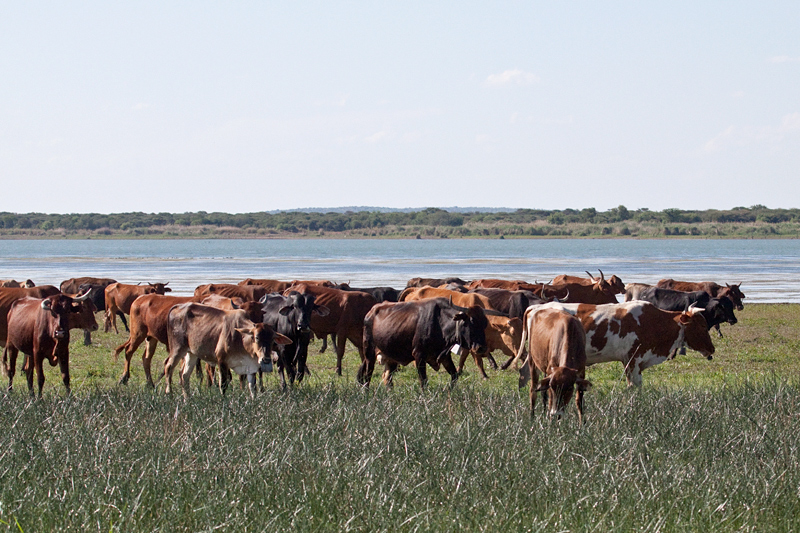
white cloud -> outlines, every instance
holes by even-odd
[[[517,69],[507,70],[501,73],[489,75],[486,80],[486,84],[492,86],[519,85],[529,85],[540,82],[540,80],[536,75]]]
[[[779,124],[759,127],[737,127],[732,125],[706,143],[702,150],[706,152],[714,152],[731,147],[740,147],[757,144],[778,144],[784,141],[787,137],[800,131],[800,112],[795,112],[784,116]]]
[[[800,62],[800,57],[793,57],[785,55],[781,55],[779,56],[774,56],[768,59],[768,62],[775,63],[799,62]]]

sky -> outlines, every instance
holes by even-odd
[[[695,0],[666,2],[346,2],[36,2],[3,2],[0,16],[0,211],[59,213],[226,211],[232,213],[335,206],[570,208],[728,209],[737,206],[800,207],[800,1],[759,2]]]

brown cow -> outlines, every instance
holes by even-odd
[[[206,298],[212,295],[217,295],[229,298],[239,298],[244,301],[257,301],[265,295],[271,292],[267,287],[259,285],[244,285],[222,284],[212,284],[199,285],[194,292],[194,301],[199,303]]]
[[[542,392],[547,398],[549,414],[560,418],[576,389],[576,404],[580,425],[583,418],[583,393],[591,387],[591,382],[585,379],[585,370],[587,365],[586,348],[586,335],[580,320],[562,310],[543,307],[534,307],[526,313],[524,329],[527,346],[520,346],[520,353],[527,350],[529,354],[527,362],[520,371],[520,386],[531,378],[530,398],[531,418],[534,414],[537,393]],[[539,382],[539,370],[546,376]]]
[[[179,360],[183,359],[185,364],[181,375],[184,397],[189,395],[189,377],[199,359],[215,366],[224,366],[239,375],[246,375],[250,386],[251,397],[255,395],[256,381],[256,374],[263,364],[271,363],[271,354],[273,343],[286,344],[292,341],[262,323],[254,323],[246,318],[246,313],[241,310],[228,311],[191,302],[174,306],[170,311],[168,317],[168,333],[169,357],[164,367],[167,378],[166,392],[171,394],[173,369]],[[220,381],[220,390],[224,394],[229,381],[222,372],[223,377]]]
[[[105,311],[105,288],[109,285],[117,281],[110,278],[84,277],[66,279],[58,286],[63,294],[77,294],[85,292],[88,288],[91,292],[90,298],[98,311]],[[88,330],[84,330],[84,345],[91,345],[91,332]],[[116,312],[127,331],[128,325],[125,315],[121,312]]]
[[[9,379],[8,391],[12,389],[18,352],[22,351],[26,355],[24,364],[30,395],[34,396],[33,377],[34,368],[37,374],[38,395],[41,399],[44,380],[43,361],[47,360],[51,366],[59,364],[64,385],[68,394],[70,393],[69,356],[69,330],[73,328],[97,328],[94,313],[94,306],[87,293],[76,298],[60,294],[41,299],[37,298],[22,298],[14,302],[8,314],[8,333],[3,354],[3,372]]]
[[[142,359],[147,385],[153,389],[154,385],[151,374],[151,363],[157,346],[159,342],[167,346],[167,318],[169,310],[175,305],[192,301],[192,297],[183,297],[154,294],[148,294],[138,297],[130,306],[130,334],[127,341],[116,348],[114,354],[114,360],[116,361],[120,352],[125,351],[125,362],[123,374],[119,381],[120,384],[127,384],[130,376],[130,365],[132,357],[143,341],[147,341]]]
[[[15,288],[31,288],[35,287],[35,283],[32,280],[28,279],[24,282],[19,282],[15,280],[12,279],[8,280],[0,280],[0,287]]]
[[[425,299],[441,297],[450,299],[456,305],[463,307],[477,306],[486,309],[493,309],[491,302],[489,298],[480,294],[474,293],[464,293],[426,286],[423,287],[409,288],[404,289],[398,298],[399,302],[408,301],[415,301]]]
[[[684,292],[703,291],[707,293],[713,298],[720,298],[727,296],[734,304],[737,310],[743,310],[743,300],[745,296],[740,289],[741,283],[731,285],[726,283],[725,288],[714,282],[692,282],[678,281],[671,279],[662,279],[655,285],[659,288],[665,288]]]
[[[439,287],[443,285],[453,284],[462,285],[467,285],[469,282],[456,277],[440,278],[423,278],[417,277],[415,278],[411,278],[407,283],[406,288],[430,286],[435,287]]]
[[[557,276],[551,283],[552,287],[559,291],[567,292],[566,297],[559,294],[558,298],[564,298],[564,302],[571,303],[602,304],[613,303],[617,303],[616,294],[624,294],[625,290],[620,279],[616,276],[612,276],[613,282],[605,279],[601,270],[601,277],[588,279],[564,275]]]
[[[5,346],[8,332],[7,316],[14,302],[22,298],[30,297],[37,298],[45,298],[49,296],[60,294],[60,290],[50,284],[31,288],[22,288],[0,287],[0,346]]]
[[[483,365],[482,356],[491,357],[490,353],[496,350],[501,350],[510,360],[514,359],[519,348],[522,336],[522,320],[518,318],[510,318],[498,316],[487,315],[488,325],[485,331],[487,349],[486,354],[479,354],[476,352],[471,352],[478,368],[483,378],[488,379]],[[462,351],[457,370],[460,375],[462,373],[466,360],[470,352]],[[497,369],[496,362],[493,367]]]
[[[330,312],[325,316],[316,313],[311,316],[311,329],[317,337],[321,338],[330,334],[336,334],[336,348],[337,359],[336,374],[342,376],[342,359],[344,354],[346,341],[349,339],[356,347],[363,359],[363,350],[362,345],[364,318],[367,313],[377,302],[372,295],[356,291],[350,292],[314,285],[301,284],[292,287],[285,292],[283,296],[289,296],[292,291],[315,296],[315,304],[327,308]]]
[[[243,286],[256,285],[265,287],[271,293],[277,292],[280,293],[287,289],[291,286],[292,282],[287,282],[270,279],[258,279],[248,278],[238,283],[238,285]]]
[[[104,331],[108,332],[113,324],[114,333],[119,333],[116,323],[116,316],[118,312],[129,314],[132,303],[140,296],[147,294],[157,294],[162,295],[167,292],[171,292],[172,289],[165,286],[169,283],[149,283],[146,285],[134,285],[118,283],[114,283],[107,286],[105,290],[105,303],[106,309],[104,319]]]

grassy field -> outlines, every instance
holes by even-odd
[[[128,386],[116,386],[123,362],[114,363],[110,353],[126,336],[95,333],[95,345],[84,349],[80,332],[73,332],[72,365],[73,397],[66,398],[56,368],[48,368],[44,400],[31,402],[19,373],[12,394],[0,394],[0,527],[16,531],[273,531],[278,529],[388,531],[446,530],[595,531],[797,531],[800,527],[800,420],[796,406],[800,379],[800,305],[747,305],[736,326],[723,326],[725,339],[715,339],[717,353],[711,362],[692,352],[645,372],[642,390],[627,390],[619,363],[592,366],[587,374],[595,386],[586,396],[587,423],[579,430],[574,407],[562,421],[528,417],[527,391],[518,392],[514,372],[489,372],[490,379],[484,382],[470,364],[455,389],[448,389],[446,374],[432,375],[428,391],[421,394],[413,367],[398,373],[394,390],[388,392],[375,381],[366,392],[354,384],[359,355],[348,345],[343,378],[334,376],[335,359],[328,354],[311,356],[312,377],[299,388],[281,393],[275,376],[269,376],[268,390],[253,400],[237,387],[224,396],[193,384],[191,399],[146,389],[138,353]]]

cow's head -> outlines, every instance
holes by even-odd
[[[92,309],[95,307],[89,299],[91,293],[87,292],[74,298],[67,295],[61,294],[53,295],[43,299],[41,304],[41,308],[49,313],[52,318],[50,334],[56,339],[69,339],[69,330],[72,326],[71,315],[85,312],[85,309]],[[94,316],[93,311],[91,311],[91,319],[89,323],[94,322],[95,330],[97,326]],[[89,321],[88,316],[85,320]],[[76,327],[85,327],[83,326],[73,326]],[[86,308],[83,304],[87,304]]]
[[[714,323],[719,323],[726,322],[732,325],[736,324],[738,321],[734,313],[734,305],[730,298],[723,296],[723,297],[711,299],[709,303],[706,307],[706,311],[711,313],[711,317]]]
[[[586,391],[592,386],[591,382],[579,376],[578,370],[563,366],[554,368],[552,373],[541,380],[536,388],[535,392],[541,392],[546,391],[548,398],[548,412],[551,417],[555,416],[560,419],[564,415],[564,410],[570,401],[576,388],[580,391]]]
[[[693,350],[698,351],[710,361],[715,349],[708,330],[707,322],[700,312],[703,309],[691,305],[688,310],[680,314],[678,317],[680,324],[684,329],[684,340],[687,346]]]
[[[518,351],[521,341],[523,329],[523,323],[521,319],[517,318],[500,318],[498,321],[493,318],[490,322],[491,328],[498,332],[502,344],[508,348],[511,352],[515,353]]]
[[[165,283],[149,283],[145,291],[149,294],[156,294],[163,295],[167,292],[171,292],[173,290],[167,286],[169,282]]]
[[[97,309],[91,298],[90,292],[86,292],[87,299],[83,300],[74,299],[72,303],[71,312],[69,319],[69,329],[82,329],[90,331],[95,331],[99,328],[95,318]]]
[[[35,283],[30,279],[28,279],[23,283],[21,285],[22,287],[27,288],[31,288],[35,287]]]
[[[262,323],[251,323],[247,326],[242,328],[236,328],[236,330],[242,337],[242,343],[245,350],[261,364],[266,365],[271,364],[272,360],[271,355],[273,343],[283,345],[292,343],[291,339],[279,333],[273,331],[271,327]]]
[[[743,303],[742,301],[745,297],[744,293],[741,292],[740,287],[741,283],[732,285],[726,283],[726,287],[722,289],[718,292],[718,297],[725,296],[729,297],[734,304],[737,310],[743,310]]]
[[[327,316],[330,312],[327,307],[316,304],[314,295],[300,293],[293,291],[287,296],[287,303],[279,311],[299,333],[309,333],[312,312],[321,316]]]
[[[460,310],[454,315],[453,320],[457,322],[458,340],[463,347],[467,347],[476,354],[485,354],[487,350],[485,331],[488,326],[488,321],[482,308],[473,306],[465,309]]]

